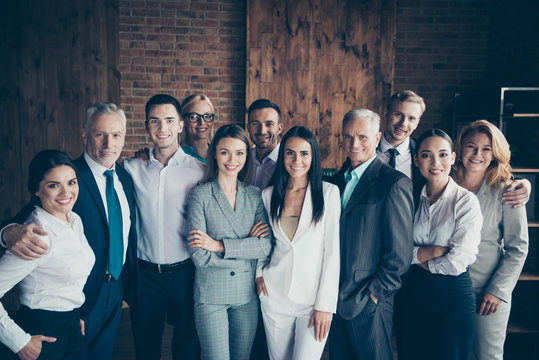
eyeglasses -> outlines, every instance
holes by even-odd
[[[202,120],[206,123],[210,123],[214,121],[215,114],[210,113],[200,114],[193,112],[189,113],[184,114],[183,118],[188,120],[192,123],[196,123]]]

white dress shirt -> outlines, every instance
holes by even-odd
[[[399,152],[395,159],[396,161],[396,170],[397,170],[403,173],[411,179],[412,177],[412,155],[410,149],[410,139],[408,136],[405,141],[396,147],[394,148]],[[385,134],[381,138],[379,147],[377,149],[377,153],[379,157],[384,163],[389,164],[390,156],[387,150],[393,148],[385,138]]]
[[[124,160],[124,166],[133,178],[137,208],[137,239],[138,258],[157,264],[170,264],[182,261],[190,257],[187,247],[186,219],[187,215],[187,201],[190,190],[203,179],[205,166],[202,162],[186,154],[180,147],[165,166],[153,156],[154,147],[150,151],[149,162],[136,158],[132,158]]]
[[[414,218],[414,243],[413,264],[418,264],[417,251],[420,246],[440,246],[449,247],[450,251],[445,255],[428,261],[428,266],[431,273],[456,276],[466,271],[467,267],[475,261],[481,239],[481,231],[483,219],[478,199],[473,193],[457,185],[450,177],[445,191],[434,204],[430,205],[426,191],[426,184],[422,189],[419,205]]]
[[[124,254],[123,263],[125,263],[127,247],[128,247],[128,238],[131,224],[129,204],[122,185],[115,170],[115,164],[112,169],[108,169],[95,161],[85,152],[84,157],[95,179],[103,202],[104,208],[108,219],[108,212],[106,194],[106,183],[107,179],[104,173],[106,170],[113,170],[114,188],[117,194],[120,204],[122,215],[123,224],[122,225],[124,246],[123,247]]]
[[[256,186],[262,190],[269,185],[270,180],[275,170],[280,146],[279,142],[276,147],[260,162],[256,154],[256,148],[253,148],[252,160],[253,168],[253,176],[252,185]]]
[[[69,223],[59,219],[37,206],[25,222],[39,225],[47,231],[48,235],[39,237],[49,248],[46,254],[35,260],[24,260],[8,251],[0,260],[0,297],[18,283],[20,291],[19,295],[20,303],[32,309],[37,309],[53,311],[70,311],[79,307],[84,303],[85,298],[83,288],[95,261],[95,256],[84,235],[82,222],[79,216],[73,212],[68,213]],[[31,336],[19,327],[8,315],[0,302],[0,341],[10,348],[14,353],[19,352],[30,340]]]

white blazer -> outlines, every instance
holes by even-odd
[[[334,185],[323,181],[324,213],[318,224],[312,221],[312,209],[311,184],[308,185],[297,229],[292,240],[288,239],[280,225],[280,219],[269,220],[275,239],[273,250],[270,256],[258,262],[256,277],[263,277],[270,298],[286,298],[295,303],[305,305],[313,305],[315,310],[335,313],[338,298],[340,263],[339,226],[341,207],[339,189]],[[273,185],[264,189],[262,195],[265,207],[269,215]]]

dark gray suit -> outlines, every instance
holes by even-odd
[[[412,228],[413,218],[412,183],[407,176],[383,163],[380,159],[375,158],[362,175],[346,206],[342,211],[340,225],[341,253],[341,266],[339,296],[337,315],[334,320],[330,334],[330,358],[341,359],[392,359],[391,343],[393,300],[395,294],[401,286],[401,277],[408,268],[412,260],[413,242]],[[343,193],[345,184],[344,174],[334,179]],[[369,296],[373,295],[380,301],[376,305]]]

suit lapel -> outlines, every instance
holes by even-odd
[[[108,224],[108,221],[105,210],[102,198],[98,187],[94,177],[83,155],[76,160],[76,164],[79,171],[79,180],[86,186],[98,209],[104,221]]]
[[[377,176],[380,168],[383,164],[381,160],[377,157],[367,168],[359,180],[352,194],[351,195],[346,207],[342,213],[341,218],[347,215],[363,197],[374,184],[374,180]]]
[[[226,219],[232,228],[234,232],[240,238],[245,235],[242,231],[242,217],[236,214],[233,208],[232,208],[217,179],[212,182],[212,192],[215,199],[217,203],[220,208],[223,215]],[[236,209],[242,208],[244,209],[245,202],[246,192],[244,185],[238,180],[237,187],[237,191],[235,205]]]
[[[298,226],[294,235],[291,242],[295,242],[293,241],[297,238],[302,236],[300,235],[308,229],[312,222],[312,215],[313,207],[311,191],[311,183],[309,182],[305,195],[298,223]],[[280,220],[279,223],[279,227],[284,234],[280,225]]]

